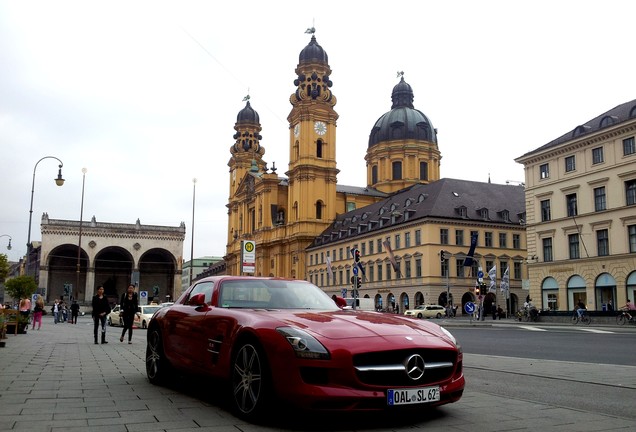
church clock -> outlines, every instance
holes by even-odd
[[[326,133],[327,129],[327,127],[325,123],[321,121],[316,121],[314,125],[314,129],[317,134],[322,136],[323,135]]]

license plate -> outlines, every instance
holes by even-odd
[[[387,404],[391,406],[425,403],[432,402],[440,400],[440,387],[425,387],[427,388],[403,389],[391,389],[387,391]]]

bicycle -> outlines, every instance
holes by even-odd
[[[585,325],[590,325],[591,323],[591,318],[588,314],[586,310],[579,316],[578,312],[575,310],[571,320],[573,325],[575,325],[581,323]]]
[[[624,325],[627,323],[636,323],[636,319],[635,317],[624,310],[622,310],[620,314],[616,316],[616,321],[618,325]]]
[[[539,315],[539,311],[536,307],[532,307],[528,308],[520,309],[516,314],[517,320],[519,321],[534,322],[538,322]]]

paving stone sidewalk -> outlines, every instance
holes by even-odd
[[[300,431],[399,431],[534,431],[540,430],[585,431],[633,430],[633,421],[486,394],[468,386],[460,402],[435,409],[427,413],[427,418],[415,420],[392,416],[366,416],[350,418],[305,415],[290,424],[275,422],[274,426],[249,424],[236,418],[211,396],[214,388],[202,386],[194,380],[188,387],[175,389],[151,385],[146,378],[144,359],[146,330],[134,330],[133,344],[119,343],[120,327],[108,327],[107,344],[94,345],[91,317],[80,317],[78,324],[54,324],[46,316],[41,330],[29,330],[27,335],[8,335],[5,348],[0,348],[0,431],[68,432],[203,431],[218,432],[295,430]],[[466,355],[466,364],[480,365],[481,356]],[[515,366],[515,362],[502,358],[508,368],[528,368],[527,364]]]

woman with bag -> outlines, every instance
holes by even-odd
[[[120,338],[120,342],[123,342],[127,330],[128,332],[128,344],[132,343],[133,324],[135,315],[138,315],[138,297],[133,284],[128,285],[127,292],[122,295],[120,303],[120,312],[123,322],[123,330]]]
[[[42,317],[44,310],[44,303],[43,298],[42,296],[38,294],[35,302],[35,306],[33,312],[33,318],[32,329],[36,329],[35,328],[37,322],[38,326],[37,330],[41,329]]]

